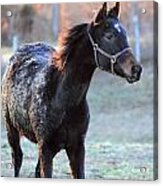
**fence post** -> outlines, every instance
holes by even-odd
[[[54,4],[52,8],[52,29],[55,43],[57,41],[59,29],[59,4]]]
[[[16,35],[14,35],[12,39],[12,49],[14,53],[17,49],[18,47],[18,36]]]
[[[139,63],[141,59],[141,53],[140,38],[140,24],[139,17],[138,12],[139,14],[138,6],[137,2],[133,2],[132,10],[133,12],[133,20],[134,36],[134,50],[136,57],[138,61]]]

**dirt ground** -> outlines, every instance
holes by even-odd
[[[147,63],[144,67],[143,73],[141,81],[132,85],[128,84],[125,80],[122,79],[97,70],[92,80],[88,95],[88,99],[90,107],[91,117],[90,126],[87,134],[86,143],[86,161],[85,165],[86,171],[86,179],[120,179],[143,180],[153,180],[153,102],[153,76],[152,63]],[[24,154],[24,159],[20,174],[20,177],[34,177],[34,171],[37,160],[37,147],[26,139],[24,137],[21,142]],[[6,130],[2,123],[1,138],[1,175],[5,177],[13,176],[13,168],[11,158],[11,151],[6,138]],[[53,177],[58,179],[65,178],[70,178],[70,170],[68,160],[63,150],[54,158],[53,173]]]

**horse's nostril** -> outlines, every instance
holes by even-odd
[[[140,74],[142,70],[142,67],[139,65],[134,65],[132,68],[132,73],[135,73]]]

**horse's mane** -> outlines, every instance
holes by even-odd
[[[75,47],[80,38],[85,34],[87,27],[88,24],[86,23],[82,23],[84,24],[77,25],[72,28],[68,30],[67,34],[61,38],[62,40],[59,48],[61,49],[55,53],[54,56],[54,63],[56,67],[60,70],[62,70],[64,67],[68,57],[71,52]]]

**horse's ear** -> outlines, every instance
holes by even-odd
[[[102,7],[99,11],[96,17],[95,22],[96,23],[98,23],[102,21],[106,18],[107,14],[107,4],[105,1]]]
[[[116,5],[111,9],[110,10],[108,13],[108,16],[115,17],[119,17],[120,11],[120,2],[116,2]]]

